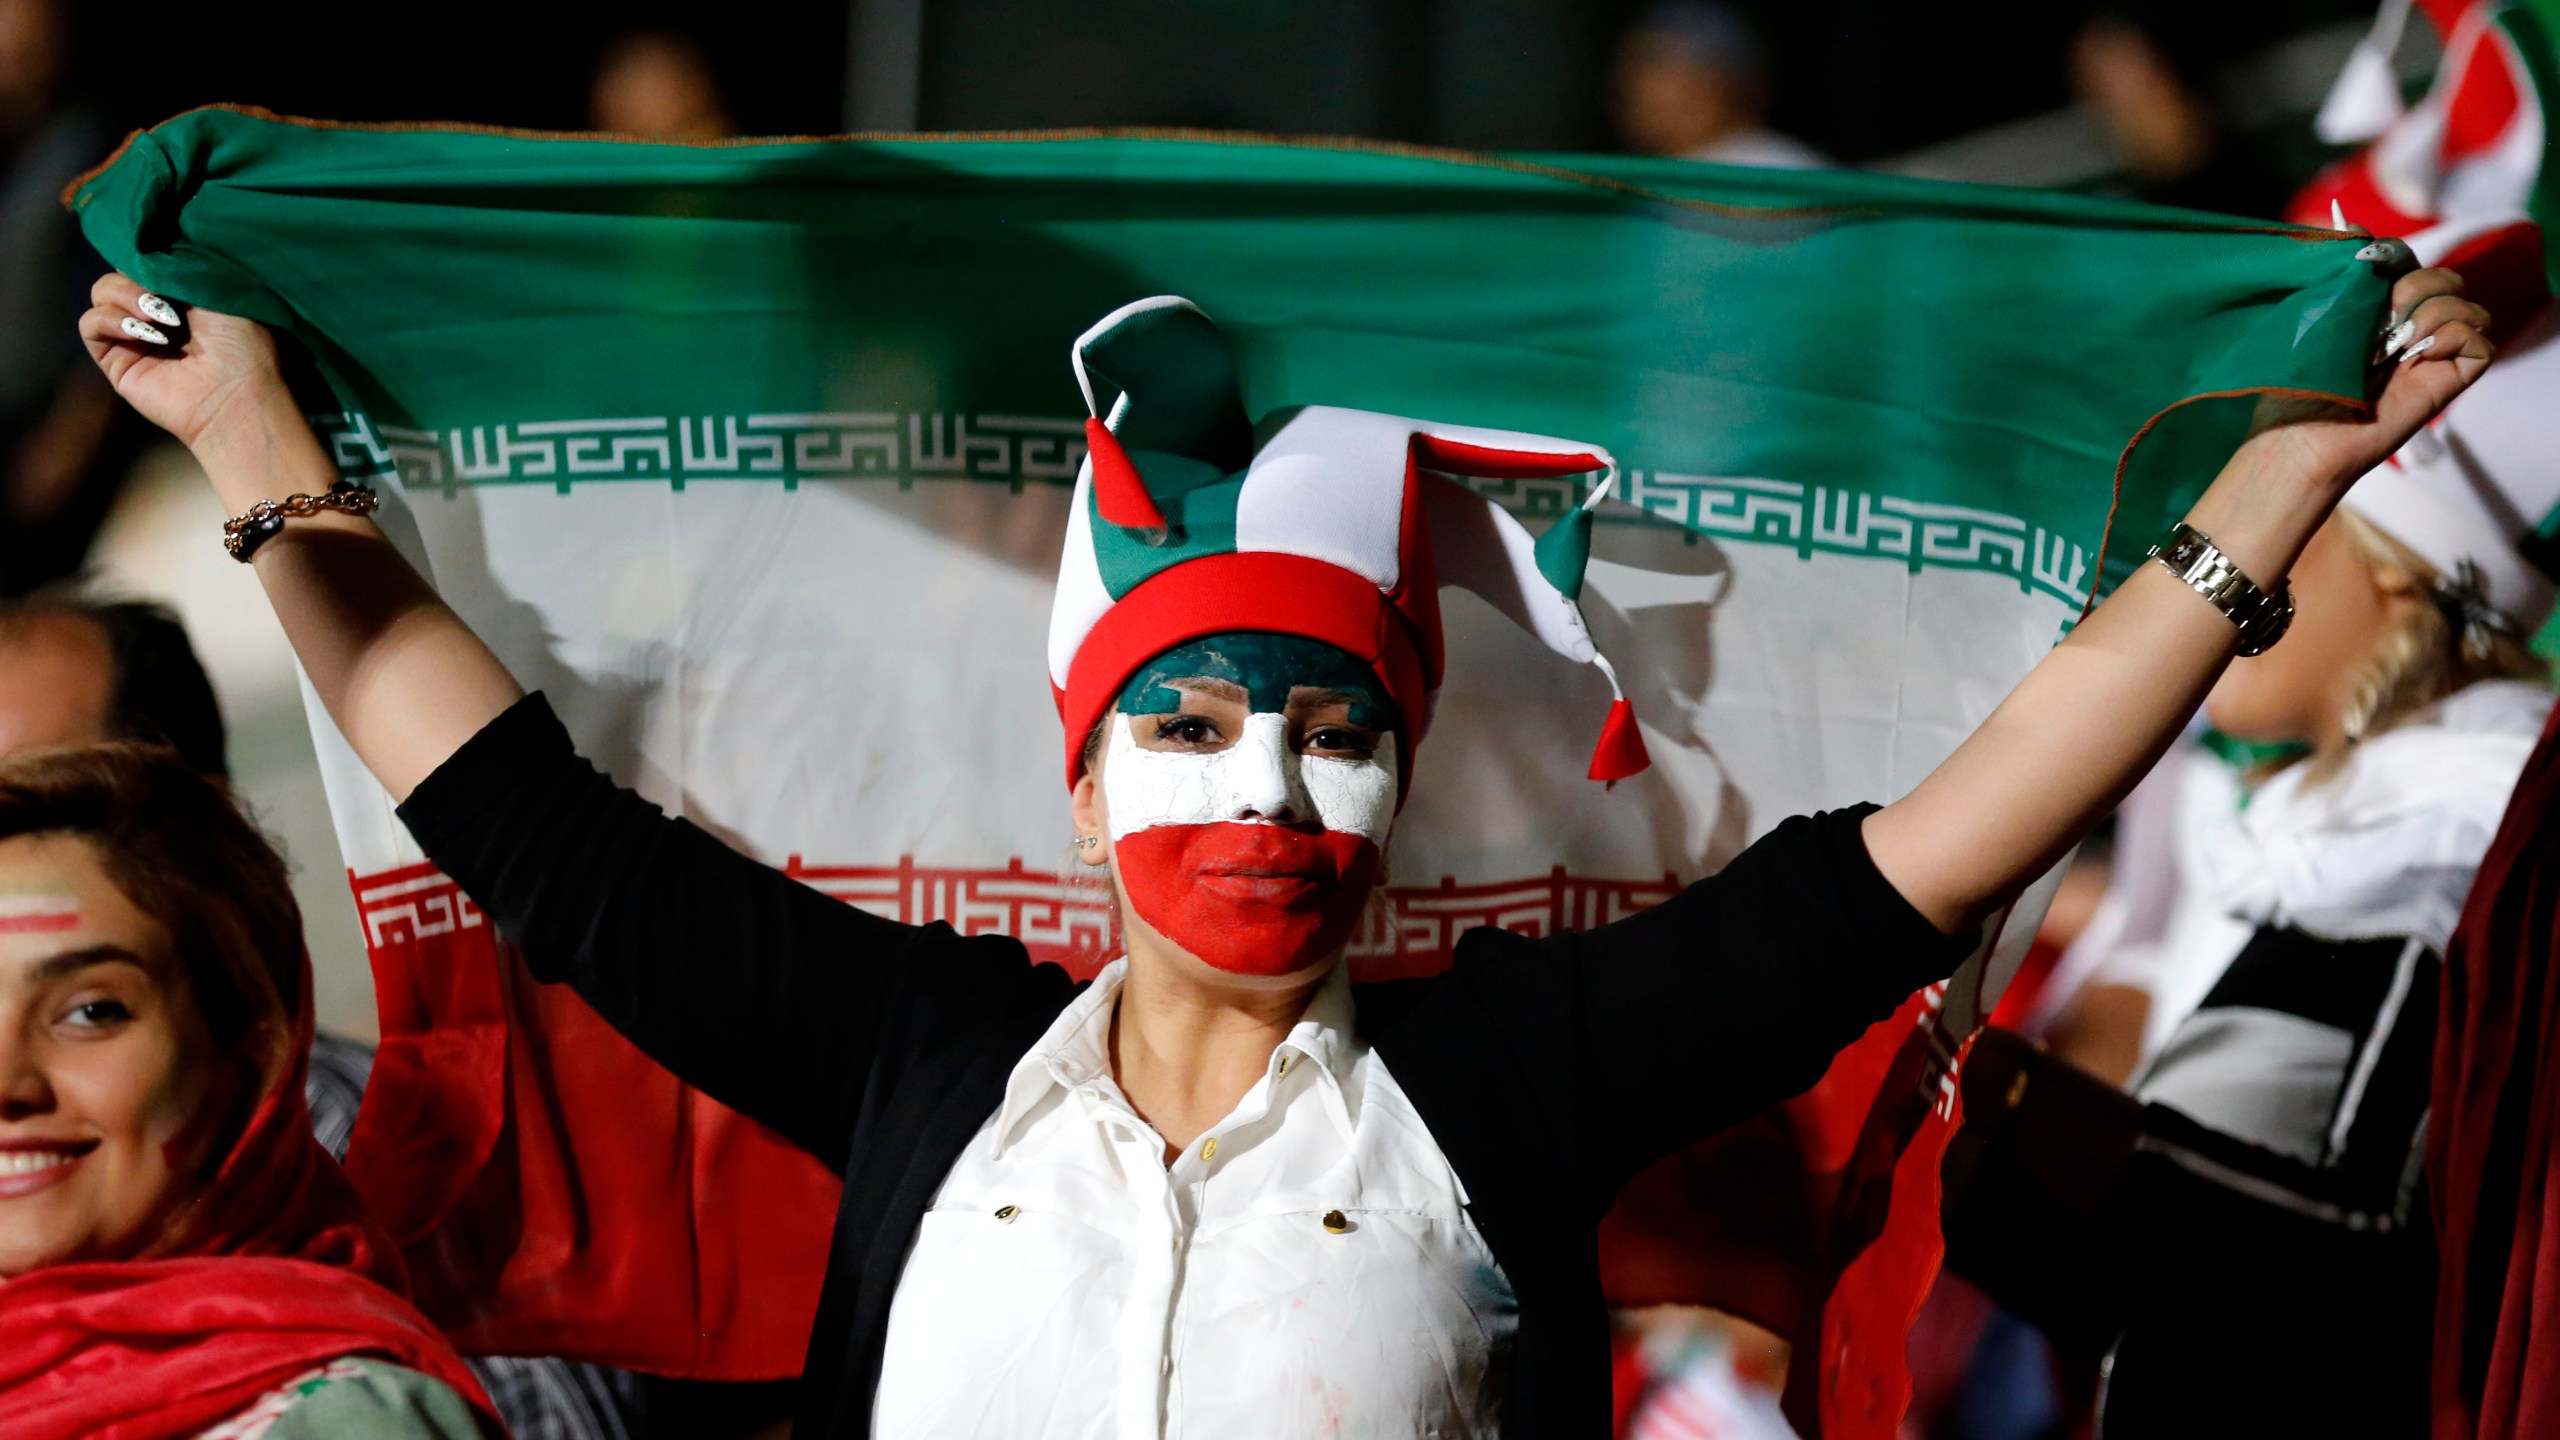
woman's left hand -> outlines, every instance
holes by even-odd
[[[2392,454],[2485,371],[2496,350],[2485,334],[2490,318],[2485,308],[2462,298],[2463,279],[2451,269],[2414,270],[2396,281],[2378,350],[2387,380],[2369,414],[2351,414],[2328,402],[2273,397],[2261,402],[2251,436],[2234,459],[2261,474],[2295,475],[2337,493]]]
[[[2195,709],[2232,655],[2238,632],[2226,615],[2160,566],[2143,564],[2032,671],[1980,728],[1908,795],[1866,818],[1863,832],[1872,860],[1904,897],[1948,935],[1964,933],[2058,859],[2150,767]],[[2272,589],[2350,486],[2437,415],[2487,368],[2493,352],[2482,307],[2460,298],[2461,278],[2446,269],[2411,272],[2393,286],[2391,327],[2378,345],[2391,372],[2370,414],[2343,413],[2333,402],[2262,403],[2257,428],[2186,516],[2247,576]]]

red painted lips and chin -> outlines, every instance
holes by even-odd
[[[1130,902],[1150,926],[1205,963],[1231,974],[1267,977],[1289,974],[1327,958],[1347,942],[1362,913],[1377,873],[1379,848],[1358,833],[1250,823],[1223,823],[1157,826],[1131,832],[1115,842],[1119,876]]]

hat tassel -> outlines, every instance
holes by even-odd
[[[1614,698],[1593,753],[1587,778],[1612,786],[1619,780],[1638,774],[1649,768],[1651,760],[1630,702],[1625,697],[1613,669],[1604,657],[1594,654],[1593,661],[1610,681]]]
[[[1087,443],[1092,465],[1095,501],[1102,519],[1122,529],[1162,533],[1171,527],[1148,491],[1134,463],[1103,419],[1090,416],[1085,422]]]

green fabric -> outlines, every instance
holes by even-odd
[[[300,1392],[266,1432],[263,1440],[483,1440],[483,1433],[470,1407],[446,1384],[420,1373],[381,1361],[358,1359],[339,1363],[290,1387]]]
[[[1549,584],[1569,599],[1580,600],[1590,554],[1591,517],[1587,509],[1578,508],[1568,512],[1538,537],[1534,552],[1537,568]]]
[[[1093,339],[1084,351],[1091,374],[1128,393],[1131,404],[1114,432],[1132,453],[1155,451],[1188,458],[1227,473],[1243,470],[1251,454],[1252,426],[1244,412],[1231,347],[1210,317],[1187,307],[1164,307],[1137,312]]]
[[[2508,32],[2534,93],[2523,98],[2526,105],[2534,107],[2538,98],[2541,125],[2560,123],[2560,0],[2505,0],[2495,14],[2496,22]],[[2529,213],[2545,234],[2546,282],[2555,294],[2560,294],[2560,196],[2560,168],[2547,163],[2537,172],[2526,203]]]
[[[351,471],[390,468],[395,426],[456,437],[448,486],[730,479],[798,485],[798,463],[721,471],[618,452],[580,472],[509,463],[503,430],[466,448],[457,428],[628,416],[694,416],[708,434],[757,414],[843,412],[1076,418],[1085,410],[1065,361],[1072,338],[1108,310],[1153,292],[1190,296],[1237,339],[1247,412],[1327,402],[1607,445],[1630,467],[1628,498],[1661,520],[1718,537],[2016,575],[2020,589],[2084,599],[2102,538],[2113,578],[2217,469],[2265,388],[2357,396],[2387,287],[2349,238],[2074,196],[1847,173],[1765,173],[1629,158],[1473,156],[1378,146],[1115,135],[671,146],[469,130],[324,127],[205,109],[144,132],[70,197],[93,244],[153,290],[289,328],[315,351],[354,431],[330,437]],[[1074,450],[1065,463],[1004,469],[1001,483],[1068,483]],[[1520,514],[1561,516],[1574,498],[1522,484]],[[984,471],[954,436],[931,461],[954,480]],[[1737,477],[1777,477],[1802,495],[1766,506]],[[1878,496],[1903,507],[1900,528],[1865,523]]]
[[[2272,768],[2308,756],[2311,752],[2311,746],[2300,742],[2253,741],[2240,738],[2209,726],[2200,733],[2200,744],[2230,767],[2245,776],[2262,768]],[[2245,809],[2247,797],[2244,792],[2241,803]]]
[[[1159,572],[1206,555],[1234,553],[1236,546],[1236,514],[1244,481],[1243,471],[1225,472],[1182,455],[1137,450],[1130,455],[1170,528],[1162,538],[1124,530],[1101,519],[1098,496],[1087,496],[1097,563],[1105,586],[1116,600]]]

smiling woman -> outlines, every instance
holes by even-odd
[[[270,1438],[356,1432],[405,1440],[479,1435],[487,1404],[447,1344],[404,1303],[398,1259],[312,1137],[301,1097],[311,1021],[299,921],[281,859],[220,791],[167,749],[112,745],[32,753],[0,763],[0,1412],[11,1440],[97,1435],[182,1436],[249,1414]]]

